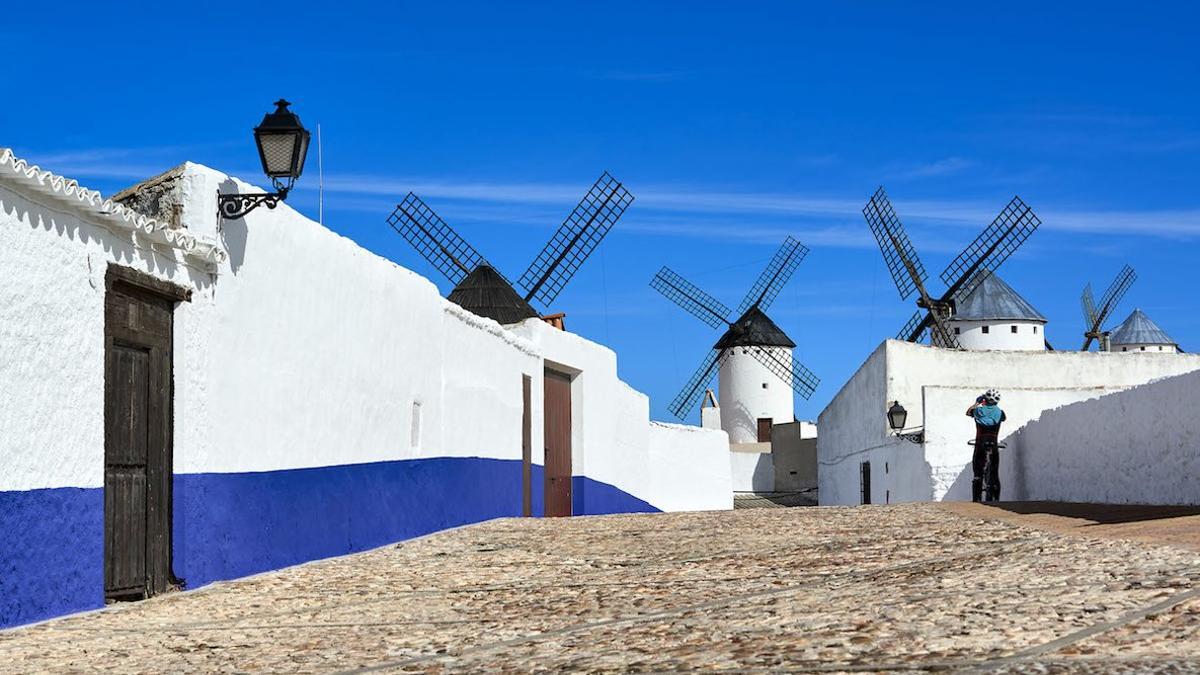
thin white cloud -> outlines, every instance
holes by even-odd
[[[775,241],[790,233],[815,246],[866,247],[874,244],[862,224],[861,210],[870,186],[855,197],[772,192],[740,192],[679,185],[633,186],[637,216],[622,223],[623,230],[652,235],[684,236],[725,241]],[[456,217],[476,221],[556,227],[589,186],[585,183],[473,181],[368,175],[338,174],[325,176],[326,207],[365,212],[389,212],[396,201],[411,190],[426,199],[453,200]],[[1131,210],[1083,210],[1034,203],[1045,229],[1065,232],[1184,239],[1200,239],[1200,208]],[[166,146],[158,148],[105,148],[29,155],[30,159],[55,172],[72,177],[141,180],[169,168],[186,146]],[[901,200],[893,200],[901,218],[916,231],[924,224],[981,227],[991,222],[1004,204],[965,199]],[[300,182],[296,191],[311,199],[317,186],[312,180]],[[950,170],[958,164],[950,158],[927,166],[926,171]],[[713,222],[712,214],[723,214],[722,222]],[[779,223],[780,218],[797,219],[795,223]],[[164,163],[154,163],[153,156],[164,156]],[[774,222],[763,225],[764,216]]]

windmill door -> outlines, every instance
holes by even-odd
[[[544,376],[544,444],[545,448],[544,491],[545,516],[572,516],[572,502],[571,479],[572,474],[571,419],[571,384],[569,376],[546,369]]]
[[[138,599],[166,590],[170,583],[172,442],[172,353],[173,307],[176,299],[153,291],[154,287],[173,288],[128,270],[110,268],[105,304],[105,464],[104,497],[105,533],[104,576],[106,599]]]

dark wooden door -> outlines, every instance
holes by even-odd
[[[166,590],[173,581],[171,570],[172,383],[173,299],[134,282],[142,279],[135,271],[114,268],[109,271],[105,305],[105,543],[104,576],[107,599],[138,599]]]
[[[772,418],[757,418],[757,441],[761,443],[771,441]]]
[[[522,426],[522,515],[528,517],[532,515],[532,438],[531,375],[522,375],[522,399],[523,403]]]
[[[544,444],[545,448],[544,491],[545,516],[572,516],[572,503],[571,476],[572,472],[571,421],[571,388],[570,377],[547,369],[544,376]]]

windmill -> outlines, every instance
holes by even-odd
[[[670,405],[671,412],[683,420],[703,393],[714,374],[719,368],[721,408],[732,414],[722,417],[722,426],[730,435],[731,442],[739,442],[738,437],[750,435],[750,425],[767,418],[750,419],[752,405],[760,404],[775,411],[769,418],[783,417],[792,422],[792,390],[809,399],[820,380],[804,366],[793,360],[791,351],[796,345],[764,314],[809,251],[793,237],[788,237],[734,312],[713,297],[665,266],[652,279],[650,286],[709,326],[726,330]],[[776,380],[785,386],[771,388],[764,379]],[[735,407],[745,413],[735,418]],[[761,439],[761,433],[752,434]]]
[[[923,266],[884,190],[881,186],[863,208],[863,213],[877,242],[902,299],[908,299],[915,290],[918,294],[917,304],[919,308],[897,335],[897,339],[918,343],[931,330],[933,344],[950,348],[962,348],[949,324],[957,303],[967,298],[973,290],[997,269],[1040,226],[1040,221],[1032,209],[1015,195],[989,226],[947,266],[940,276],[947,289],[938,299],[932,296],[926,286],[927,276]]]
[[[1100,340],[1101,351],[1107,351],[1107,332],[1103,331],[1103,325],[1137,277],[1133,268],[1126,264],[1116,276],[1101,298],[1099,306],[1095,302],[1090,282],[1085,287],[1081,299],[1085,329],[1085,340],[1080,351],[1088,351],[1093,340]]]
[[[507,324],[538,316],[530,302],[535,300],[544,306],[549,306],[603,239],[634,199],[621,183],[606,171],[594,184],[518,280],[525,295],[518,294],[511,282],[460,236],[417,196],[410,192],[387,219],[388,224],[415,248],[425,259],[455,285],[447,299],[476,314]]]

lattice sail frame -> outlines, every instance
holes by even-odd
[[[795,392],[807,400],[812,396],[819,384],[820,380],[815,374],[793,358],[790,366],[781,359],[775,348],[767,347],[738,347],[733,349],[748,349],[757,360],[773,374],[786,384],[792,387]]]
[[[737,317],[742,316],[752,305],[764,311],[770,306],[809,252],[808,248],[789,235],[741,302],[736,312]]]
[[[1091,283],[1089,281],[1086,285],[1080,299],[1085,329],[1085,334],[1093,332],[1097,329],[1098,319],[1096,307]]]
[[[1030,207],[1021,200],[1019,196],[1014,196],[992,223],[947,266],[940,277],[955,298],[965,298],[986,277],[978,272],[994,271],[1024,243],[1042,223]]]
[[[706,388],[708,384],[718,371],[720,366],[728,356],[728,350],[720,350],[712,349],[702,361],[700,366],[692,375],[684,386],[670,403],[669,408],[678,419],[686,419],[686,417]]]
[[[387,219],[388,224],[413,246],[431,265],[445,276],[455,286],[479,265],[491,265],[478,251],[471,246],[418,197],[410,192]]]
[[[917,289],[918,283],[924,283],[928,276],[920,259],[883,188],[880,186],[864,207],[863,214],[875,238],[902,299],[908,299]],[[914,279],[908,268],[904,263],[905,257],[912,266],[918,280]]]
[[[727,327],[730,323],[730,310],[722,303],[664,265],[651,280],[650,286],[692,315],[714,328]]]
[[[1085,318],[1085,341],[1081,349],[1087,352],[1093,339],[1099,337],[1103,329],[1103,325],[1137,278],[1136,271],[1127,263],[1118,273],[1101,298],[1098,307],[1093,298],[1090,282],[1086,287],[1081,301]]]
[[[517,282],[527,291],[525,299],[538,301],[544,305],[549,306],[632,202],[634,198],[619,181],[606,171],[593,185]]]

